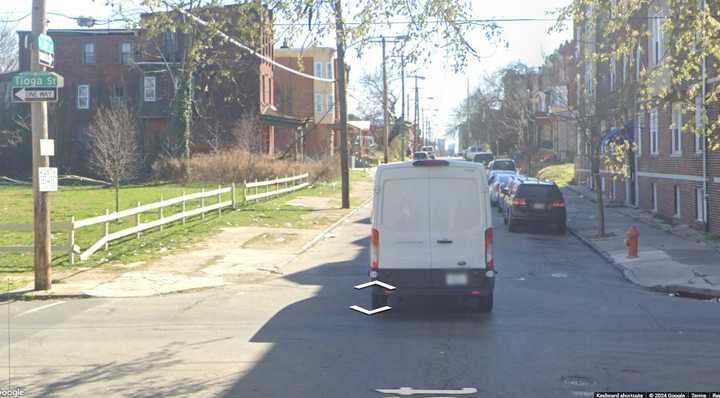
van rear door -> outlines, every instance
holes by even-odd
[[[429,193],[428,168],[415,167],[384,170],[380,190],[379,216],[374,225],[379,233],[379,270],[383,277],[383,282],[392,284],[396,282],[406,286],[410,285],[419,287],[427,285],[427,272],[431,266],[431,258],[429,218]],[[395,277],[403,279],[395,281]],[[402,272],[412,270],[416,272]]]
[[[441,269],[485,269],[484,235],[487,224],[486,215],[487,187],[480,187],[484,182],[481,169],[435,168],[431,170],[430,189],[430,237],[432,257],[432,267],[433,271]]]

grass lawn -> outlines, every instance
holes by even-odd
[[[181,250],[224,226],[259,226],[305,228],[319,228],[332,221],[323,217],[302,218],[315,210],[302,207],[288,205],[287,202],[301,196],[335,197],[330,201],[332,207],[339,208],[340,186],[337,182],[315,184],[309,188],[266,201],[241,203],[236,211],[225,210],[220,218],[216,212],[208,213],[203,221],[199,216],[188,220],[184,225],[180,222],[165,226],[163,231],[157,228],[145,232],[139,241],[133,236],[111,243],[108,251],[98,251],[87,261],[80,263],[77,255],[75,267],[90,267],[105,263],[118,262],[126,263],[151,259]],[[50,194],[51,217],[53,222],[69,222],[73,215],[78,220],[104,214],[106,208],[114,212],[114,189],[99,187],[61,187],[60,191]],[[192,185],[163,184],[130,186],[120,189],[120,209],[135,207],[139,201],[145,204],[158,201],[161,196],[166,199],[206,189],[216,189],[217,185]],[[32,195],[30,187],[6,186],[0,185],[0,224],[28,224],[32,222]],[[0,281],[9,277],[12,290],[32,279],[32,253],[1,253],[0,258]],[[104,234],[104,225],[100,224],[76,230],[76,242],[84,251]],[[0,231],[0,245],[32,245],[32,234],[28,232],[14,232]],[[67,251],[53,251],[53,271],[66,271],[72,268]],[[68,231],[57,231],[52,234],[53,246],[68,246]],[[135,216],[110,224],[110,233],[135,225]],[[362,170],[352,170],[351,182],[371,180],[369,170],[366,176]],[[142,213],[142,223],[160,218],[159,211]],[[181,207],[164,208],[164,217],[181,211]],[[200,200],[187,203],[187,210],[200,207]],[[217,202],[215,198],[206,198],[206,206]],[[230,200],[230,194],[224,194],[222,200]],[[360,199],[354,199],[351,204],[356,207]],[[0,286],[0,290],[6,290],[8,286]]]
[[[567,163],[565,164],[560,164],[556,165],[548,166],[542,169],[537,173],[537,177],[540,178],[554,181],[560,187],[565,187],[573,180],[575,172],[575,165],[572,163]]]

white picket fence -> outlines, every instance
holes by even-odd
[[[272,180],[249,182],[244,182],[244,199],[250,201],[263,199],[299,190],[309,186],[309,172],[301,175],[290,177],[280,178]]]
[[[165,225],[180,221],[184,224],[187,219],[198,216],[204,218],[207,213],[217,211],[220,216],[223,210],[229,208],[236,209],[238,204],[235,183],[228,187],[219,187],[215,190],[198,192],[156,202],[144,205],[138,203],[137,207],[111,213],[106,209],[106,214],[76,221],[74,216],[69,223],[53,223],[50,231],[68,231],[68,241],[66,245],[52,247],[53,251],[62,252],[67,252],[71,265],[75,263],[77,254],[82,262],[89,259],[93,254],[102,249],[108,250],[110,242],[134,235],[139,239],[142,232],[159,227],[162,232]],[[309,186],[309,173],[296,176],[263,181],[245,182],[243,189],[243,201],[255,201],[302,189]],[[83,251],[76,243],[76,232],[81,229],[100,224],[104,224],[104,234],[100,239]],[[33,231],[33,224],[0,224],[0,231],[17,232],[26,232]],[[132,227],[110,233],[110,223],[118,220],[133,217]],[[10,246],[0,246],[0,252],[32,252],[34,246],[12,245]],[[151,221],[142,222],[142,214],[152,211],[159,211],[159,218]],[[164,216],[164,209],[179,205],[182,211],[168,216]],[[200,207],[188,210],[186,206],[194,201],[200,201]],[[205,205],[208,198],[215,198],[214,203]],[[223,195],[229,193],[231,200],[223,200]]]

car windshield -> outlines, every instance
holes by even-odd
[[[511,160],[495,160],[492,165],[492,169],[497,170],[515,170],[515,163]]]

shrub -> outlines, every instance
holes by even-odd
[[[157,161],[152,166],[154,179],[165,180],[183,183],[194,182],[208,182],[225,184],[235,182],[261,180],[301,174],[306,172],[310,173],[311,182],[333,180],[339,176],[339,161],[337,157],[324,160],[300,162],[285,160],[278,160],[268,155],[248,152],[240,149],[234,149],[214,153],[198,154],[189,159],[175,158],[164,158]]]

